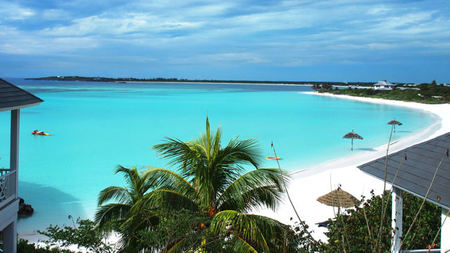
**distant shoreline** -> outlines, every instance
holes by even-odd
[[[263,81],[241,80],[210,80],[198,79],[192,80],[188,79],[168,78],[120,78],[96,77],[70,76],[49,76],[47,77],[41,77],[25,78],[25,80],[38,80],[61,81],[75,81],[98,82],[106,82],[129,83],[150,83],[155,82],[178,83],[212,83],[235,84],[257,84],[290,85],[300,85],[327,84],[335,86],[347,86],[351,85],[368,86],[372,86],[374,82],[347,82],[307,81]]]

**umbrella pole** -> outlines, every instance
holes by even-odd
[[[351,140],[351,151],[353,151],[353,137]]]
[[[299,221],[300,223],[301,221],[301,219],[296,209],[294,204],[293,203],[288,190],[285,182],[283,180],[283,186],[286,193],[289,201]],[[277,155],[272,141],[271,146],[274,153],[274,156],[277,157]],[[281,167],[278,159],[276,160],[278,167],[281,173]],[[309,235],[309,232],[308,233]]]

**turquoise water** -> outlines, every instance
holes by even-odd
[[[132,83],[127,84],[43,81],[26,81],[22,79],[8,79],[45,100],[41,105],[21,110],[19,194],[36,209],[33,217],[19,221],[19,233],[27,234],[52,224],[70,223],[66,216],[91,217],[95,211],[97,195],[100,190],[111,185],[119,185],[123,183],[121,176],[112,174],[117,165],[144,167],[148,165],[167,167],[166,161],[159,159],[150,146],[160,143],[166,135],[188,141],[197,136],[204,130],[205,118],[208,114],[213,127],[223,127],[225,140],[237,135],[241,138],[257,138],[263,156],[273,155],[269,143],[274,142],[278,155],[283,158],[280,165],[289,170],[295,170],[351,154],[349,140],[342,139],[343,135],[353,129],[364,137],[364,141],[355,141],[355,152],[366,152],[387,142],[390,127],[385,123],[394,118],[404,123],[396,133],[395,138],[404,137],[427,127],[434,121],[428,114],[403,108],[300,94],[301,91],[310,91],[310,87],[296,86],[253,85],[191,84],[154,83],[150,84]],[[9,112],[0,112],[0,167],[9,167]],[[51,132],[53,136],[34,136],[30,134],[35,129]],[[264,161],[263,167],[276,167],[274,161]]]

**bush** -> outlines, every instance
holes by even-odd
[[[106,234],[102,233],[96,225],[96,223],[90,220],[77,219],[73,226],[67,226],[61,227],[57,225],[51,225],[44,231],[38,231],[38,233],[46,236],[50,239],[43,241],[43,242],[51,246],[58,246],[65,247],[73,245],[86,249],[89,252],[114,252],[112,248],[106,243],[104,241]],[[73,218],[70,215],[69,218]]]
[[[368,252],[374,249],[379,232],[381,217],[381,196],[374,196],[372,191],[372,197],[365,202],[362,206],[347,210],[347,214],[342,214],[337,216],[336,220],[330,220],[329,230],[326,234],[329,239],[326,252],[336,252],[343,251],[343,247],[349,252]],[[441,209],[437,206],[430,203],[426,202],[415,224],[410,233],[404,242],[402,249],[426,249],[432,242],[440,226],[440,221]],[[403,192],[403,236],[410,226],[423,200],[410,194]],[[391,209],[390,192],[386,191],[386,195],[389,199],[388,203],[383,227],[381,231],[380,241],[378,246],[379,252],[388,252],[391,245]],[[437,240],[435,247],[439,247],[439,236]]]
[[[71,253],[71,251],[67,250],[63,250],[56,248],[51,249],[48,247],[44,248],[38,247],[34,244],[29,243],[28,241],[23,239],[19,239],[17,248],[17,252],[20,253],[57,253],[55,252],[64,253]]]

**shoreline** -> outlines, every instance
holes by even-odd
[[[348,156],[321,163],[317,165],[303,169],[290,172],[291,178],[288,188],[292,200],[302,220],[306,222],[314,237],[323,241],[328,240],[324,233],[328,230],[319,227],[315,224],[334,217],[337,209],[322,204],[316,201],[317,198],[335,189],[340,185],[343,189],[358,198],[365,195],[366,199],[371,198],[371,192],[373,189],[375,195],[381,194],[383,190],[383,183],[382,181],[363,172],[356,167],[362,164],[377,159],[386,155],[386,144],[374,148],[374,150]],[[362,102],[404,107],[424,112],[432,115],[436,120],[432,125],[418,132],[403,138],[395,142],[390,144],[389,155],[408,147],[425,141],[450,131],[450,104],[422,104],[418,103],[374,98],[357,97],[345,95],[336,95],[328,93],[306,92],[300,92],[304,94],[330,97],[340,99],[347,99]],[[285,195],[281,203],[275,212],[269,209],[260,209],[254,210],[254,213],[274,218],[286,224],[292,224],[297,219]],[[388,190],[392,187],[388,185],[386,189]]]
[[[303,94],[344,99],[368,103],[380,104],[394,106],[405,107],[410,109],[419,110],[430,115],[435,119],[434,123],[421,131],[405,137],[395,142],[391,142],[389,153],[393,153],[410,146],[427,140],[435,137],[446,132],[447,131],[441,132],[442,126],[442,113],[436,113],[436,109],[422,108],[424,105],[428,106],[431,104],[422,104],[418,103],[393,100],[388,100],[376,98],[372,98],[358,97],[346,95],[337,95],[329,93],[307,92],[298,92]],[[355,160],[360,161],[362,163],[385,156],[387,143],[373,148],[373,151],[355,154],[340,158],[335,159],[321,163],[315,166],[293,171],[289,173],[292,177],[300,173],[317,173],[322,171],[326,167],[339,165],[339,167],[348,166],[355,164]],[[433,106],[446,105],[444,104],[434,104]],[[450,126],[450,122],[446,125]],[[446,130],[450,132],[450,128]]]

